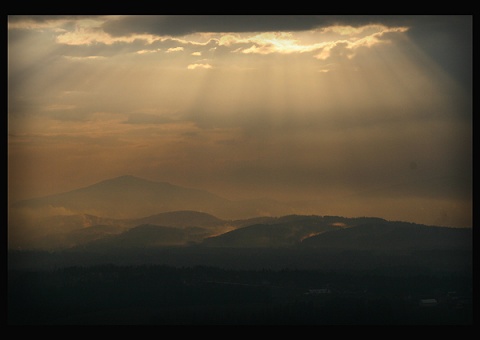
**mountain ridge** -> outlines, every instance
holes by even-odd
[[[103,180],[88,186],[59,194],[21,201],[19,207],[49,210],[59,208],[68,214],[26,218],[27,214],[16,220],[9,215],[9,244],[34,244],[40,240],[49,244],[57,240],[66,240],[70,245],[76,230],[97,225],[113,226],[94,229],[89,235],[89,230],[77,231],[85,240],[107,236],[114,231],[120,233],[136,226],[146,224],[183,229],[190,227],[204,228],[206,232],[201,237],[210,238],[204,245],[242,247],[247,246],[290,246],[302,243],[314,246],[314,242],[326,244],[321,239],[329,239],[331,230],[348,228],[360,224],[380,225],[394,222],[376,217],[358,217],[354,218],[293,213],[284,206],[272,206],[272,201],[268,201],[262,206],[262,200],[231,201],[203,190],[180,187],[166,182],[156,182],[129,175],[122,175],[114,178]],[[193,241],[201,243],[203,239],[197,236]],[[267,212],[271,208],[270,212],[262,216],[258,211]],[[258,225],[252,233],[251,225]],[[319,241],[312,241],[314,234]],[[354,234],[347,232],[346,237]],[[263,232],[262,240],[258,239]]]
[[[164,212],[190,210],[208,213],[224,219],[241,219],[258,216],[262,213],[269,215],[279,215],[288,210],[288,205],[272,200],[245,200],[233,201],[201,189],[188,188],[172,184],[168,182],[157,182],[130,175],[123,175],[114,178],[103,180],[88,186],[65,192],[41,197],[18,201],[13,204],[11,208],[18,209],[27,208],[41,210],[60,208],[72,213],[82,214],[81,213],[111,218],[139,218]]]

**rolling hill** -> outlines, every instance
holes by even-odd
[[[214,237],[210,237],[204,240],[202,244],[206,246],[217,247],[279,247],[292,246],[300,243],[302,239],[324,232],[333,230],[340,227],[325,223],[322,216],[311,216],[291,215],[278,218],[271,218],[263,221],[265,223],[248,225]]]
[[[184,243],[195,241],[198,242],[202,241],[204,237],[220,234],[235,229],[229,221],[222,220],[212,215],[205,213],[193,211],[174,211],[172,212],[161,213],[136,219],[113,219],[84,214],[76,215],[58,215],[39,218],[29,228],[23,230],[30,235],[30,247],[23,244],[22,248],[51,249],[56,249],[69,248],[84,245],[90,242],[125,232],[141,225],[152,225],[177,229],[182,230],[182,232],[187,230],[189,235],[195,230],[202,230],[194,237],[187,237]]]
[[[353,228],[340,229],[327,233],[317,235],[307,238],[302,242],[302,246],[306,247],[328,249],[372,250],[402,250],[451,249],[457,249],[470,250],[472,246],[472,230],[468,228],[455,228],[428,226],[412,223],[384,221],[382,222],[361,224]]]
[[[208,231],[199,227],[178,228],[161,226],[148,224],[144,224],[132,228],[119,234],[106,237],[88,243],[82,246],[83,249],[101,249],[108,252],[108,249],[130,248],[135,248],[146,249],[154,247],[177,246],[182,246],[192,242],[201,240],[205,235],[209,235]]]
[[[151,224],[142,224],[126,228],[109,225],[90,226],[35,240],[35,248],[9,249],[10,265],[25,268],[32,268],[111,263],[122,264],[141,263],[168,264],[178,266],[206,265],[230,268],[296,268],[332,270],[363,270],[381,268],[396,271],[406,267],[428,270],[468,271],[472,264],[472,229],[437,227],[401,222],[394,222],[371,217],[349,218],[336,216],[294,215],[232,221],[216,227],[185,226],[190,223],[186,216],[198,216],[207,220],[217,221],[214,217],[187,211],[184,221],[176,227]],[[183,212],[173,212],[162,216],[182,216]],[[232,229],[219,232],[220,228]]]
[[[281,247],[298,245],[304,240],[320,234],[327,233],[337,230],[347,228],[351,228],[364,223],[379,223],[386,222],[385,220],[378,218],[363,217],[359,218],[348,218],[337,216],[295,215],[287,215],[279,217],[267,217],[233,221],[236,229],[204,240],[203,245],[213,247]]]
[[[289,207],[271,200],[231,201],[205,191],[180,187],[164,182],[155,182],[132,176],[121,176],[68,192],[19,202],[13,208],[15,212],[59,208],[69,211],[70,215],[47,216],[30,219],[11,219],[9,213],[9,245],[20,245],[27,248],[55,248],[83,246],[108,240],[108,244],[145,246],[182,245],[196,243],[206,247],[259,248],[300,246],[305,248],[338,249],[444,249],[471,247],[472,229],[433,227],[403,222],[393,222],[373,217],[348,218],[339,216],[285,215]]]

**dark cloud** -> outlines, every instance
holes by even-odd
[[[473,38],[473,17],[466,15],[453,15],[451,16],[438,16],[416,17],[415,23],[407,33],[409,37],[447,72],[458,81],[463,84],[465,89],[471,91],[472,84]]]
[[[144,40],[137,39],[131,42],[123,42],[119,41],[112,44],[109,44],[98,42],[92,44],[84,45],[62,45],[62,50],[61,52],[64,56],[81,57],[97,56],[110,57],[119,56],[130,53],[134,53],[140,50],[149,49],[153,50],[152,46],[148,45]]]
[[[356,27],[369,24],[383,24],[388,26],[429,27],[435,29],[442,27],[447,30],[452,26],[458,28],[467,25],[469,16],[431,16],[401,15],[162,15],[132,15],[109,20],[103,26],[104,31],[114,36],[119,36],[137,34],[146,34],[180,36],[198,32],[237,32],[290,31],[307,30],[335,25],[346,25]]]
[[[383,17],[367,16],[340,16],[318,15],[171,15],[167,16],[129,16],[106,22],[103,28],[105,31],[113,36],[118,36],[136,34],[146,34],[180,36],[197,32],[251,32],[274,31],[294,31],[307,30],[339,23],[348,24],[354,26],[362,25],[372,23],[381,23],[384,19]],[[396,22],[405,19],[399,18],[389,18],[389,21]]]
[[[9,15],[7,20],[11,23],[15,23],[20,22],[27,20],[33,22],[43,23],[56,20],[69,20],[86,19],[93,18],[91,19],[102,17],[98,15]]]

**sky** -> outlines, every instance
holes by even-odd
[[[228,199],[270,198],[282,201],[304,201],[309,213],[350,217],[369,216],[442,226],[472,227],[472,16],[428,16],[204,15],[160,15],[52,16],[8,16],[8,204],[20,200],[65,192],[126,174],[186,187],[206,190]]]

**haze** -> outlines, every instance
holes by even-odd
[[[472,227],[472,16],[464,16],[177,16],[9,16],[8,22],[8,204],[20,200],[65,192],[125,174],[208,191],[231,200],[266,197],[281,201],[305,201],[305,213],[347,216],[369,216],[442,226]]]

